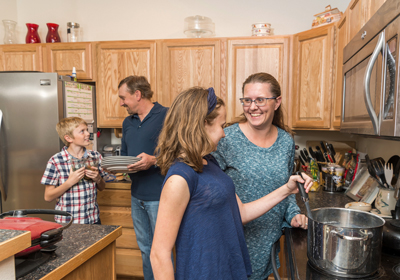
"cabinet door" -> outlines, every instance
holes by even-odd
[[[228,62],[227,71],[228,75],[227,82],[227,96],[226,100],[227,106],[227,121],[229,122],[244,112],[239,100],[242,96],[242,85],[246,78],[252,74],[260,72],[265,72],[270,74],[275,77],[280,84],[284,111],[287,111],[287,103],[289,60],[289,37],[272,37],[268,38],[241,38],[228,40]]]
[[[0,46],[0,71],[44,71],[43,66],[43,44],[27,44],[25,45],[4,45]]]
[[[155,41],[116,41],[114,42],[99,42],[97,48],[97,65],[98,65],[96,90],[97,104],[97,115],[98,127],[104,127],[121,128],[123,120],[128,115],[125,108],[120,106],[120,101],[118,97],[118,85],[121,80],[128,76],[133,75],[145,76],[151,85],[153,92],[156,88],[156,78]]]
[[[348,8],[348,15],[349,25],[348,23],[349,31],[349,35],[350,41],[357,33],[365,24],[369,19],[371,15],[371,0],[357,0],[352,0]],[[378,1],[380,2],[382,0],[372,0],[373,1]]]
[[[93,51],[94,43],[88,42],[80,42],[78,43],[57,43],[49,44],[51,43],[45,45],[46,51],[47,67],[47,71],[52,72],[56,72],[61,75],[71,75],[73,67],[76,67],[77,80],[94,80],[93,66],[94,56]]]
[[[293,35],[293,69],[292,80],[293,84],[292,97],[292,127],[295,129],[330,129],[331,125],[332,76],[334,63],[333,59],[334,51],[334,26],[331,24]]]
[[[159,66],[157,69],[157,75],[158,83],[157,96],[158,102],[164,106],[169,107],[176,96],[184,90],[194,86],[198,86],[206,88],[214,87],[217,96],[222,96],[220,84],[221,52],[221,40],[217,39],[181,39],[177,40],[164,40],[159,43],[159,53],[161,56],[159,59]]]
[[[343,52],[344,48],[349,41],[348,30],[347,10],[343,15],[340,21],[335,25],[336,33],[336,43],[335,47],[336,51],[335,66],[336,73],[335,74],[335,80],[333,84],[333,88],[332,95],[333,95],[332,102],[332,127],[336,130],[340,130],[341,117],[342,109],[343,85]]]

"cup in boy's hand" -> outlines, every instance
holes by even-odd
[[[80,169],[85,166],[84,163],[83,159],[72,158],[70,161],[70,163],[72,167],[72,171],[74,172]],[[80,181],[83,180],[82,178]]]
[[[95,159],[85,159],[84,164],[86,170],[97,171],[98,171],[99,161]],[[84,178],[86,180],[92,180],[92,179],[85,175]]]

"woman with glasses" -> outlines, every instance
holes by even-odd
[[[212,88],[206,89],[195,87],[180,93],[173,102],[166,116],[163,128],[160,134],[157,149],[157,162],[162,174],[166,175],[160,199],[159,209],[152,246],[150,259],[155,279],[191,279],[245,280],[252,272],[242,224],[247,223],[265,213],[289,195],[298,192],[297,182],[303,182],[307,193],[312,184],[311,178],[304,175],[304,180],[298,175],[292,176],[273,192],[266,196],[247,204],[242,203],[235,193],[234,183],[220,168],[214,158],[209,153],[216,150],[219,140],[225,136],[223,128],[225,123],[226,111],[223,101],[216,96]],[[171,256],[174,245],[176,249],[176,269],[175,274]]]
[[[280,86],[276,79],[271,75],[266,73],[257,73],[248,77],[243,83],[242,92],[243,96],[240,100],[243,107],[243,114],[232,124],[224,129],[226,137],[219,142],[217,150],[213,154],[223,171],[232,178],[238,196],[243,203],[254,201],[270,193],[286,182],[292,173],[294,163],[295,145],[289,128],[284,124],[282,108],[281,104],[282,100]],[[296,227],[307,228],[307,218],[300,214],[300,210],[296,203],[295,196],[291,195],[285,199],[267,213],[245,225],[244,230],[246,241],[249,251],[253,272],[249,279],[266,279],[272,272],[270,257],[272,245],[281,237],[283,227]]]

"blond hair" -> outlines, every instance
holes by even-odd
[[[74,138],[73,136],[73,132],[79,125],[83,124],[87,125],[86,121],[81,118],[77,117],[68,117],[70,118],[65,118],[59,121],[56,126],[57,133],[64,144],[69,147],[70,143],[69,142],[65,140],[65,136],[67,135],[72,138]]]
[[[217,103],[215,108],[211,113],[207,115],[208,109],[208,90],[200,87],[193,87],[184,91],[177,96],[173,102],[165,118],[164,125],[159,137],[158,144],[155,151],[157,158],[157,164],[160,168],[163,175],[165,175],[170,167],[176,159],[189,165],[197,172],[202,172],[203,164],[202,158],[206,155],[215,150],[215,145],[208,136],[205,129],[205,122],[212,124],[215,119],[219,114],[219,110],[224,104],[223,100],[217,97]]]

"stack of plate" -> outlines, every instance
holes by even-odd
[[[252,36],[266,36],[273,35],[273,29],[271,28],[271,24],[267,23],[255,23],[253,24],[252,25]]]
[[[101,163],[101,167],[109,171],[111,171],[117,173],[135,173],[133,172],[129,172],[127,166],[135,163],[142,159],[137,157],[131,156],[107,156],[109,157],[104,157]]]

